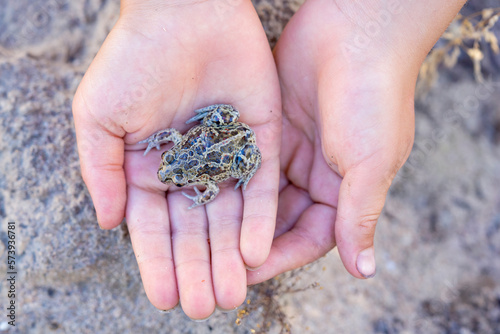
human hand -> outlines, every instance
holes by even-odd
[[[243,302],[246,295],[246,267],[259,267],[266,259],[271,245],[276,217],[281,129],[279,86],[275,67],[265,34],[251,3],[242,1],[214,12],[214,2],[177,4],[129,0],[122,2],[121,15],[84,77],[75,96],[73,107],[82,174],[93,200],[100,226],[105,229],[115,228],[125,216],[147,296],[154,306],[163,310],[172,309],[180,300],[185,314],[194,319],[204,319],[213,313],[216,304],[223,309],[233,309]],[[217,199],[208,205],[186,210],[193,203],[178,191],[159,182],[156,175],[162,151],[153,150],[147,156],[143,156],[145,146],[135,144],[158,130],[173,127],[184,133],[190,127],[184,123],[194,115],[193,110],[216,103],[230,103],[240,111],[240,119],[255,131],[259,148],[262,154],[262,165],[243,193],[223,184]]]
[[[382,210],[390,184],[411,151],[414,132],[414,89],[419,67],[429,50],[465,1],[426,1],[391,4],[383,1],[361,2],[346,1],[308,0],[291,19],[279,40],[274,53],[281,85],[284,124],[281,154],[281,171],[278,216],[275,238],[268,261],[257,271],[248,273],[248,281],[253,284],[314,261],[337,245],[343,264],[352,275],[359,278],[372,277],[376,271],[373,242],[376,224]]]

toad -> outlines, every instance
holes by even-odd
[[[248,183],[261,165],[261,154],[256,144],[256,138],[253,130],[247,125],[237,121],[240,113],[232,106],[228,104],[217,104],[202,108],[194,111],[197,115],[188,120],[186,124],[200,120],[201,124],[195,126],[183,135],[177,130],[172,128],[159,131],[139,143],[148,143],[144,156],[155,146],[159,150],[162,143],[173,142],[174,146],[162,154],[157,176],[162,183],[173,184],[178,187],[193,186],[196,194],[191,196],[183,192],[182,194],[194,202],[189,209],[212,202],[220,191],[217,184],[232,177],[238,179],[235,189],[241,186],[245,190]],[[204,186],[205,190],[201,192],[196,186]]]

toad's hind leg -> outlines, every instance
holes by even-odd
[[[200,120],[206,126],[217,126],[229,124],[237,121],[239,117],[239,112],[232,106],[228,104],[216,104],[204,108],[198,109],[194,111],[197,115],[188,120],[186,124],[196,121]]]
[[[199,191],[195,185],[194,188],[196,195],[194,196],[189,195],[184,192],[182,192],[183,195],[194,202],[188,209],[191,209],[198,206],[206,204],[210,202],[215,199],[215,198],[219,192],[219,188],[216,183],[212,182],[205,183],[201,184],[205,186],[206,186],[206,190],[203,192]]]
[[[249,181],[254,175],[260,167],[261,163],[261,154],[256,144],[254,143],[247,143],[235,156],[233,164],[231,168],[231,176],[235,178],[239,179],[235,187],[235,190],[242,185],[244,191]]]
[[[160,145],[165,143],[172,142],[174,143],[174,145],[179,143],[182,139],[182,135],[178,130],[171,128],[173,129],[167,129],[159,131],[146,139],[137,143],[149,143],[144,153],[145,156],[154,146],[158,150],[160,149]]]

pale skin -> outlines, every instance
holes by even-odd
[[[356,278],[369,278],[375,274],[374,237],[376,224],[383,208],[389,186],[411,151],[414,133],[414,90],[419,68],[426,55],[466,1],[433,0],[423,1],[347,1],[308,0],[291,19],[280,38],[274,52],[281,85],[283,112],[283,136],[280,161],[281,165],[279,209],[275,238],[269,258],[257,272],[248,272],[248,283],[256,283],[271,278],[278,273],[302,266],[319,258],[336,246],[346,269]]]
[[[119,20],[83,78],[74,100],[75,123],[83,176],[93,200],[100,226],[105,229],[115,228],[125,216],[147,296],[154,306],[162,310],[173,309],[180,301],[185,314],[194,319],[205,319],[213,313],[216,305],[229,311],[240,305],[246,297],[246,267],[258,267],[266,261],[272,242],[277,210],[279,175],[279,152],[281,133],[281,110],[278,77],[265,34],[251,3],[243,2],[216,16],[213,3],[205,2],[171,6],[163,1],[123,1]],[[233,190],[235,183],[221,184],[221,190],[215,201],[209,205],[186,210],[192,203],[174,185],[170,189],[159,181],[156,174],[162,151],[153,150],[144,157],[145,144],[135,145],[160,129],[175,128],[184,134],[193,124],[184,123],[194,116],[193,110],[217,103],[228,103],[240,110],[240,119],[254,130],[262,157],[262,166],[243,192]]]
[[[73,109],[83,176],[93,200],[100,226],[106,229],[115,228],[125,216],[146,292],[154,306],[162,310],[172,309],[180,301],[185,314],[194,319],[204,319],[212,314],[216,306],[232,310],[244,301],[247,284],[254,284],[315,260],[337,245],[345,268],[357,278],[370,277],[375,273],[373,238],[376,224],[392,179],[409,154],[413,140],[413,90],[419,66],[425,55],[465,1],[411,1],[401,3],[402,12],[393,17],[361,52],[346,56],[341,46],[352,42],[354,37],[385,2],[375,0],[359,2],[308,0],[289,23],[274,52],[277,71],[261,25],[250,2],[242,1],[214,10],[215,1],[181,3],[123,0],[120,18],[88,70],[75,96]],[[262,166],[243,193],[231,190],[234,184],[222,185],[217,199],[205,206],[187,210],[189,199],[158,181],[156,175],[161,153],[155,150],[142,157],[143,147],[134,144],[158,130],[173,127],[184,133],[188,127],[184,123],[195,109],[215,103],[230,103],[241,111],[241,120],[255,131],[262,156]],[[280,85],[283,104],[283,124],[281,119]]]

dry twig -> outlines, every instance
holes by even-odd
[[[459,13],[441,38],[445,43],[443,46],[435,47],[429,54],[420,69],[419,78],[417,85],[417,94],[422,94],[428,91],[436,81],[438,77],[438,67],[443,64],[449,69],[456,65],[458,59],[462,52],[468,55],[473,64],[475,78],[479,82],[484,82],[484,78],[481,71],[481,62],[484,58],[484,54],[480,46],[480,42],[484,40],[496,55],[500,52],[499,42],[496,36],[492,31],[493,26],[500,20],[500,7],[495,8],[488,8],[464,17]]]

